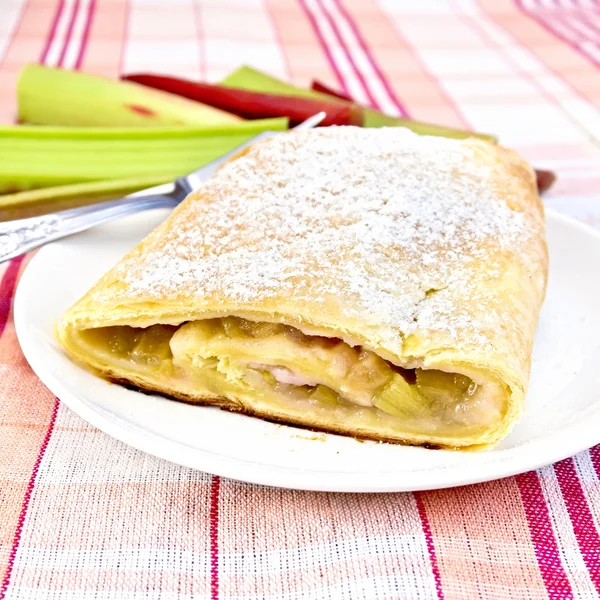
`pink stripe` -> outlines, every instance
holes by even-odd
[[[75,0],[70,20],[66,34],[63,46],[58,62],[58,66],[62,68],[71,39],[72,33],[77,16],[80,6],[80,0]]]
[[[218,600],[219,596],[219,505],[220,477],[216,475],[212,477],[210,496],[210,555],[211,565],[210,572],[211,600]]]
[[[344,53],[360,82],[367,96],[372,107],[376,108],[380,108],[380,106],[371,92],[367,83],[362,73],[359,69],[343,39],[335,21],[329,12],[321,1],[322,0],[315,0],[319,5],[332,29],[340,47]]]
[[[596,590],[600,593],[600,536],[595,524],[572,459],[568,459],[555,464],[554,467],[561,490],[584,561]]]
[[[422,500],[420,492],[414,492],[413,495],[415,499],[425,538],[435,584],[438,599],[443,600],[444,596],[442,586],[440,573],[438,568],[435,547],[433,540],[433,537],[423,501]]]
[[[2,335],[7,324],[13,302],[13,298],[21,264],[24,258],[23,255],[10,261],[1,280],[0,287],[0,336]]]
[[[74,66],[75,70],[79,70],[82,64],[86,49],[87,49],[88,41],[94,16],[96,3],[95,0],[90,0],[87,14],[85,27],[83,33],[79,50],[77,58]]]
[[[557,541],[552,526],[548,509],[537,473],[533,472],[527,472],[516,477],[530,532],[540,572],[550,600],[565,600],[573,598],[573,592],[565,570],[561,561]]]
[[[535,14],[535,10],[531,10],[523,5],[523,0],[515,0],[516,6],[528,17],[532,19],[547,31],[562,41],[567,44],[581,56],[588,59],[596,66],[600,66],[600,63],[587,53],[580,48],[578,44],[573,43],[553,27],[549,25],[543,17]]]
[[[402,116],[406,117],[408,112],[395,93],[386,77],[379,67],[360,32],[354,20],[349,13],[348,13],[341,0],[333,0],[338,7],[341,13],[345,18],[352,30],[361,48],[367,57],[373,69],[377,75],[381,83],[384,87],[390,98]]]
[[[58,24],[60,17],[64,8],[64,0],[60,0],[56,10],[49,34],[46,40],[46,42],[39,60],[40,64],[44,64],[47,58],[48,53],[53,42],[55,38]]]
[[[9,556],[6,573],[0,589],[0,600],[4,599],[9,586],[16,556],[20,542],[23,528],[29,505],[36,481],[41,462],[43,458],[50,440],[55,425],[59,403],[58,397],[56,399],[48,427],[33,467],[32,471],[23,500],[11,549]]]
[[[345,94],[348,95],[349,91],[344,79],[329,49],[328,45],[321,32],[319,25],[311,11],[304,0],[297,0],[310,21],[314,31],[325,54],[332,68],[336,75],[339,84],[342,88]]]

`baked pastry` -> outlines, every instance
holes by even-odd
[[[254,145],[221,168],[209,182],[193,193],[164,222],[94,285],[64,316],[58,328],[58,338],[68,353],[103,377],[175,399],[216,406],[283,423],[375,440],[450,448],[471,448],[491,445],[506,435],[522,413],[529,374],[533,340],[546,283],[547,263],[543,212],[531,167],[514,152],[476,139],[458,140],[421,136],[400,128],[369,129],[334,127],[282,134]]]

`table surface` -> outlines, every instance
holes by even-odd
[[[26,364],[15,337],[12,313],[13,291],[29,257],[24,257],[0,269],[0,599],[189,599],[454,598],[600,598],[600,446],[542,470],[490,483],[438,492],[370,495],[307,493],[243,484],[174,465],[131,449],[86,424],[47,391]],[[27,0],[0,0],[0,122],[14,122],[16,78],[27,61],[73,68],[114,77],[123,72],[148,70],[217,81],[243,62],[305,86],[315,77],[387,112],[448,125],[498,133],[503,143],[519,150],[536,166],[554,169],[560,178],[545,199],[546,205],[600,226],[600,5],[594,0]]]

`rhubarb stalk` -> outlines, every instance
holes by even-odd
[[[185,79],[149,74],[135,74],[124,76],[124,80],[181,96],[237,115],[247,119],[258,119],[272,117],[289,117],[291,127],[299,124],[318,112],[325,112],[326,116],[320,126],[341,125],[353,125],[362,126],[364,121],[363,110],[360,106],[332,98],[306,98],[257,92],[210,84],[193,82]]]
[[[327,98],[329,95],[311,90],[297,87],[284,82],[250,67],[245,66],[238,69],[226,77],[220,84],[227,86],[261,92],[313,98]],[[431,135],[459,139],[470,137],[475,137],[495,143],[496,138],[492,135],[457,129],[415,121],[408,119],[389,116],[369,108],[364,108],[364,127],[403,126],[421,135]]]
[[[33,124],[71,126],[146,127],[221,124],[235,123],[241,121],[238,116],[170,94],[158,91],[132,83],[115,81],[95,75],[29,64],[22,71],[17,85],[19,122]]]
[[[151,175],[149,176],[112,180],[106,180],[43,188],[8,194],[0,195],[0,221],[29,217],[86,205],[122,197],[137,191],[171,181],[171,176]]]
[[[68,128],[17,126],[0,127],[0,194],[46,187],[103,180],[158,176],[172,178],[188,173],[221,156],[264,130],[284,130],[287,126],[286,119],[243,121],[232,124],[198,128],[183,127],[126,129],[96,128]]]

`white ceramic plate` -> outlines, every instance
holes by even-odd
[[[499,478],[530,470],[569,456],[600,442],[600,369],[600,234],[577,222],[548,211],[548,236],[551,256],[549,289],[538,329],[526,413],[521,422],[501,444],[488,452],[462,453],[366,442],[278,425],[208,407],[197,407],[139,393],[103,381],[68,361],[53,337],[53,327],[63,313],[92,283],[166,216],[166,211],[153,211],[86,232],[43,248],[32,260],[21,280],[16,297],[15,316],[18,335],[23,351],[34,370],[51,391],[85,420],[131,446],[182,465],[249,482],[298,489],[365,492],[421,490],[461,485]]]

